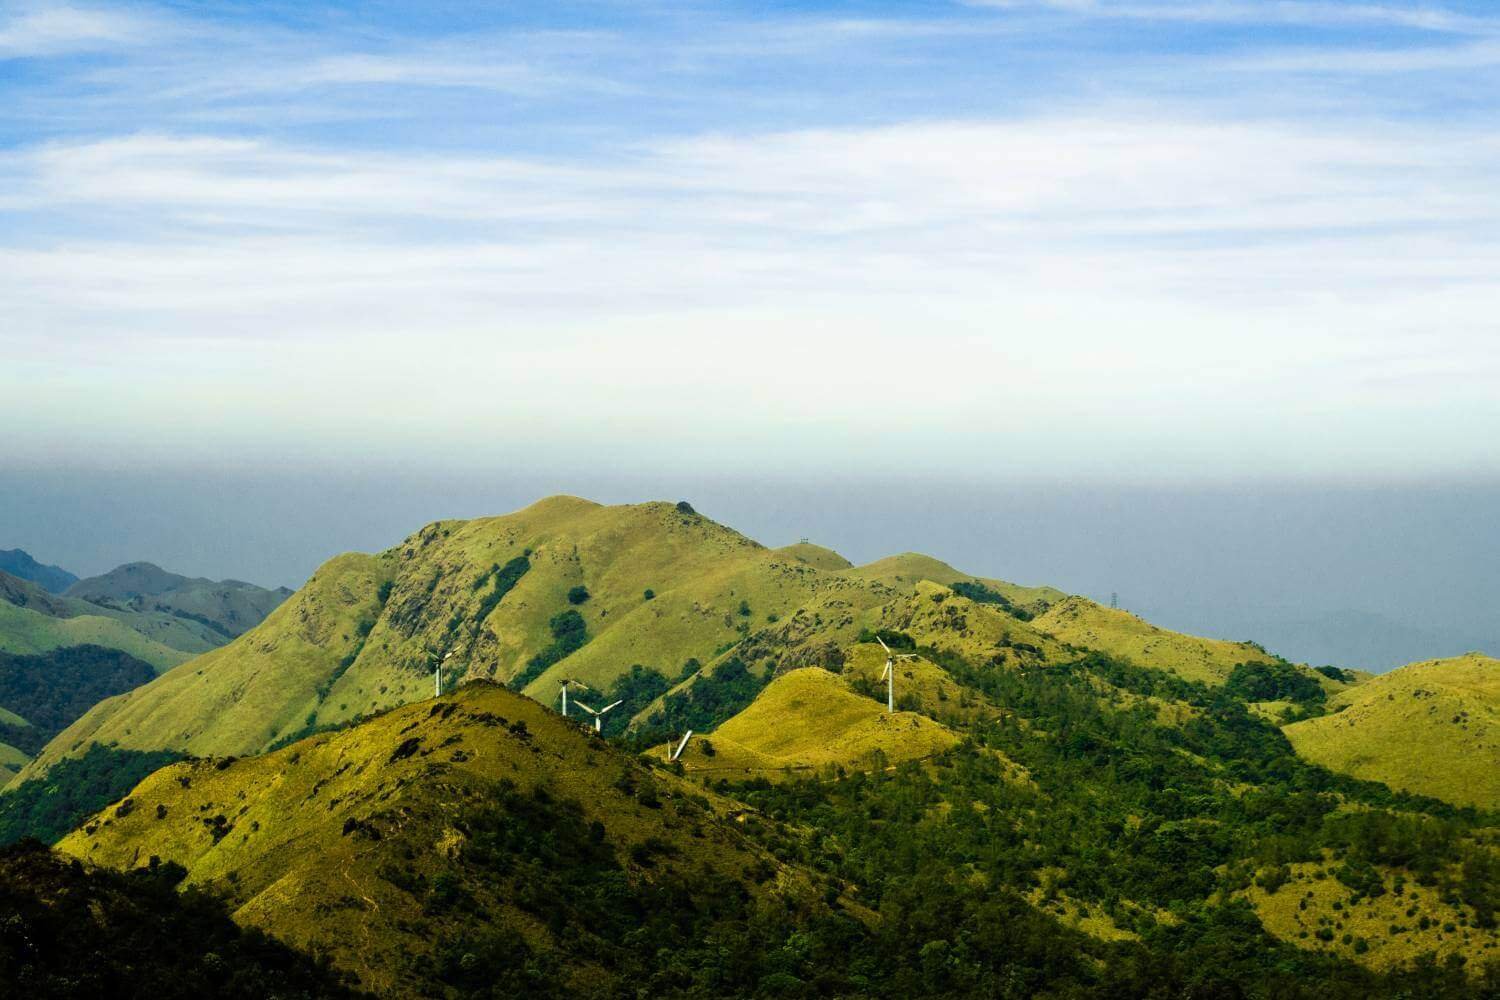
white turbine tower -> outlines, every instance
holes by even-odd
[[[888,695],[887,699],[888,713],[894,713],[894,666],[897,659],[907,660],[918,658],[913,654],[895,654],[877,634],[877,640],[886,653],[886,662],[881,678],[887,680],[888,688]]]
[[[568,685],[573,682],[569,679],[563,679],[560,684],[561,690],[561,714],[566,718],[568,714]]]
[[[574,700],[574,704],[593,715],[596,733],[602,733],[602,719],[605,714],[623,702],[619,700],[598,710],[593,709],[580,701]]]
[[[669,761],[674,762],[679,759],[692,735],[693,731],[688,729],[679,743],[669,757]]]
[[[443,656],[438,662],[435,667],[435,689],[434,698],[441,697],[442,685],[442,667],[454,654],[450,651]]]

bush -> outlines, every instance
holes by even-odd
[[[580,605],[589,600],[591,595],[585,586],[578,585],[571,588],[567,594],[567,599],[571,605]]]

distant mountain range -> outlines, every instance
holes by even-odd
[[[80,578],[60,567],[38,563],[27,551],[19,549],[0,550],[0,572],[35,583],[50,593],[61,594]]]
[[[226,639],[237,636],[258,624],[293,592],[286,588],[267,589],[237,580],[214,581],[202,578],[190,578],[166,571],[149,562],[137,562],[120,566],[106,574],[77,581],[68,587],[66,594],[98,605],[136,611],[158,611],[201,622],[221,633]]]

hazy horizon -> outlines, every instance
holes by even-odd
[[[549,494],[569,493],[608,503],[687,499],[701,512],[774,548],[806,537],[861,563],[901,551],[922,551],[977,575],[1048,585],[1106,602],[1117,592],[1122,606],[1166,627],[1233,639],[1254,639],[1293,659],[1381,669],[1482,646],[1500,650],[1495,596],[1500,593],[1500,565],[1484,555],[1500,550],[1500,482],[1424,487],[1244,483],[1189,487],[1112,483],[1009,483],[952,480],[614,475],[603,473],[421,473],[388,469],[315,473],[58,472],[0,476],[0,548],[19,547],[81,575],[103,572],[125,561],[150,560],[176,572],[296,588],[325,559],[347,550],[379,551],[436,519],[503,514]],[[1348,620],[1349,614],[1377,616],[1384,622]]]

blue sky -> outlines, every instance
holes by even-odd
[[[1004,478],[1465,480],[1500,473],[1500,320],[1500,16],[1491,5],[1211,0],[995,0],[989,3],[69,4],[0,1],[0,419],[27,432],[0,438],[4,466],[359,466],[647,468],[837,474],[891,460],[914,473]]]

